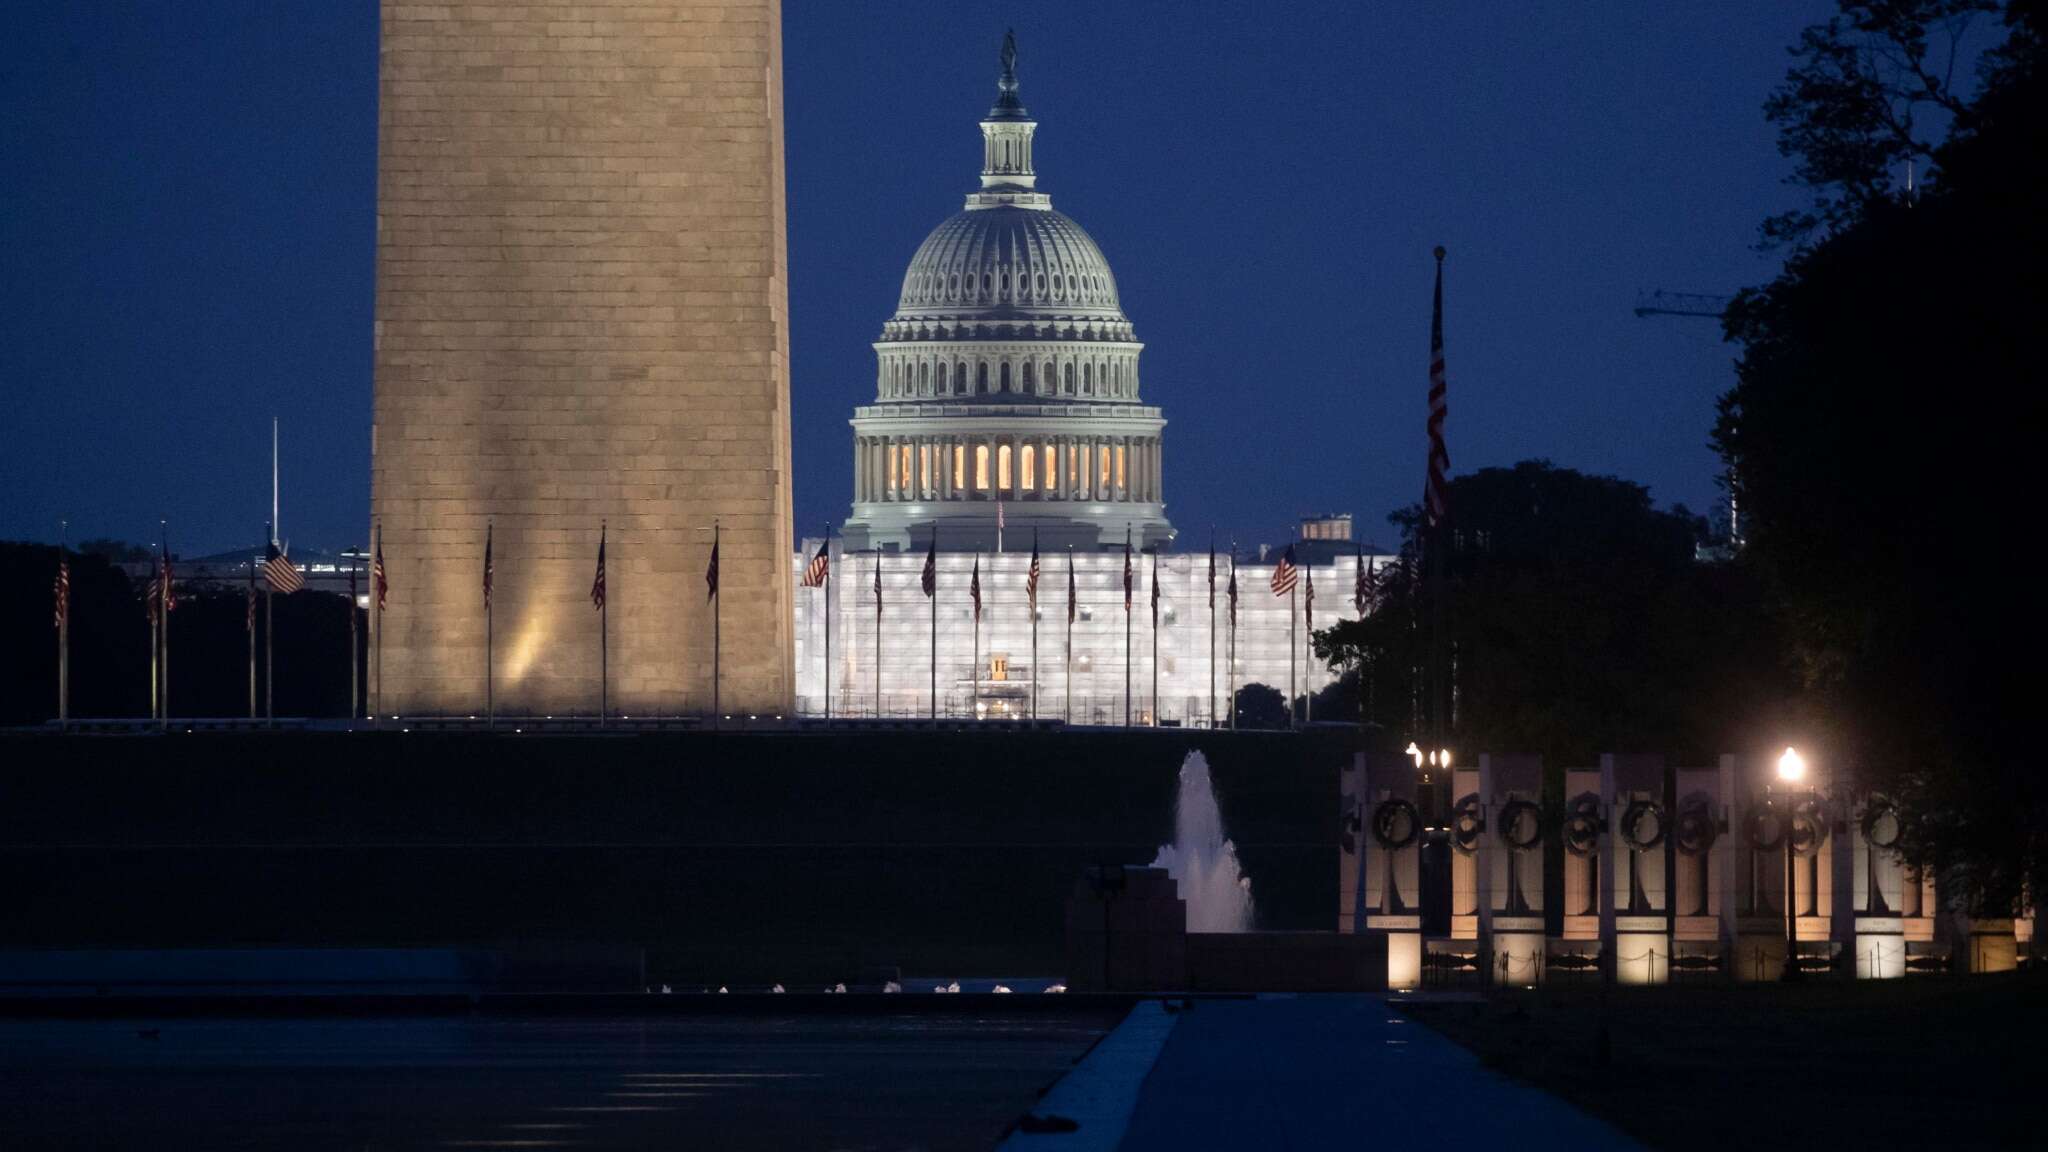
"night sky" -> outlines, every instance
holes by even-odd
[[[974,186],[1003,27],[1017,28],[1023,99],[1037,118],[1040,185],[1103,246],[1142,341],[1144,399],[1165,408],[1167,508],[1184,541],[1280,539],[1300,514],[1350,510],[1382,541],[1387,511],[1416,499],[1422,482],[1430,247],[1449,247],[1446,303],[1453,472],[1537,456],[1646,483],[1659,501],[1708,508],[1717,498],[1706,434],[1733,355],[1711,320],[1637,320],[1630,305],[1646,287],[1723,292],[1767,279],[1775,261],[1753,250],[1758,219],[1796,201],[1759,108],[1801,26],[1826,16],[1822,0],[1681,5],[1321,4],[891,3],[784,0],[796,527],[811,534],[849,510],[849,409],[873,396],[873,340],[918,243]],[[174,550],[199,553],[256,541],[268,511],[268,419],[284,421],[284,535],[320,549],[356,543],[367,519],[376,108],[375,3],[264,5],[34,1],[13,8],[0,50],[0,389],[0,538],[52,539],[67,516],[73,536],[152,537],[167,516]]]

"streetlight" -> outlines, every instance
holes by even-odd
[[[1792,747],[1788,745],[1777,761],[1777,776],[1786,786],[1786,806],[1781,837],[1784,843],[1785,871],[1784,899],[1786,922],[1786,953],[1780,980],[1789,983],[1801,982],[1802,976],[1797,955],[1793,852],[1793,828],[1794,808],[1791,802],[1790,788],[1803,779],[1806,772],[1806,760]]]

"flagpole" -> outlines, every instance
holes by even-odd
[[[980,596],[978,576],[978,559],[975,579],[970,666],[970,705],[969,720],[980,720],[979,688],[979,648]]]
[[[930,546],[930,561],[933,577],[930,595],[931,629],[930,700],[930,717],[935,722],[937,718],[937,679],[936,674],[938,621],[937,600],[938,579],[937,574],[936,547],[937,527],[934,523],[932,542]]]
[[[722,726],[722,712],[721,699],[722,677],[721,661],[722,651],[722,593],[723,575],[720,571],[717,583],[712,590],[714,621],[714,662],[713,713],[714,729]],[[714,519],[714,561],[720,561],[721,523]]]
[[[358,715],[360,703],[358,673],[357,579],[355,564],[359,556],[350,560],[349,581],[348,614],[350,646],[349,653],[349,675],[351,691],[349,717],[352,724]]]
[[[68,521],[60,521],[59,583],[63,591],[63,599],[58,616],[58,719],[61,732],[68,723],[68,649],[69,589],[67,548],[68,544]]]
[[[832,591],[830,547],[832,525],[828,522],[824,544],[827,560],[825,580],[821,594],[824,604],[824,718],[829,721],[831,717],[831,653]]]
[[[1297,621],[1296,606],[1298,591],[1290,586],[1289,594],[1290,612],[1289,630],[1290,644],[1289,693],[1288,698],[1289,729],[1294,728],[1295,724],[1293,703],[1297,692],[1296,674],[1297,670]]]
[[[162,577],[161,568],[159,563],[152,575],[151,584],[146,593],[146,608],[148,616],[150,653],[149,706],[150,719],[157,719],[160,705],[159,686],[159,636],[161,611],[157,599]]]
[[[273,610],[274,588],[267,577],[264,592],[264,642],[265,646],[264,669],[264,711],[266,727],[274,726],[274,619]],[[275,543],[274,522],[266,525],[266,535],[270,544]]]
[[[1154,550],[1151,578],[1152,584],[1150,595],[1151,608],[1152,658],[1151,714],[1153,727],[1160,727],[1160,706],[1158,694],[1158,585],[1158,552]]]
[[[1074,603],[1076,587],[1073,577],[1073,561],[1072,544],[1068,545],[1069,574],[1069,593],[1067,611],[1065,658],[1063,681],[1065,693],[1063,723],[1071,726],[1073,630],[1076,607]]]
[[[882,714],[882,665],[883,609],[881,575],[882,551],[878,546],[875,550],[875,577],[874,586],[877,629],[874,656],[874,671],[875,716],[878,720]]]
[[[1237,623],[1237,597],[1235,575],[1236,552],[1234,539],[1230,547],[1230,588],[1228,650],[1228,667],[1227,684],[1230,703],[1226,714],[1228,728],[1234,731],[1236,727],[1236,700],[1237,696],[1235,650]]]
[[[160,729],[167,732],[170,694],[168,670],[169,656],[169,613],[173,602],[171,565],[168,557],[167,522],[160,520],[160,536],[163,561],[159,600],[161,609],[159,617],[161,633],[162,669],[161,677],[162,705],[160,713]]]
[[[381,659],[384,648],[385,631],[384,618],[384,588],[382,579],[373,579],[373,595],[375,599],[376,614],[374,635],[375,677],[374,701],[376,712],[382,713],[382,690],[384,686]],[[376,526],[374,560],[380,570],[382,565],[381,532],[382,527],[380,520]],[[373,715],[373,728],[378,722],[377,716]]]
[[[1312,724],[1312,706],[1313,690],[1310,680],[1310,663],[1312,659],[1312,649],[1313,637],[1312,620],[1304,618],[1304,629],[1309,635],[1305,638],[1307,643],[1302,654],[1303,666],[1303,675],[1304,725]],[[1312,563],[1304,566],[1305,576],[1307,583],[1307,610],[1312,614],[1313,593]]]
[[[1032,685],[1030,711],[1030,719],[1035,727],[1041,671],[1039,664],[1037,589],[1037,568],[1039,554],[1036,529],[1034,526],[1034,540],[1032,565],[1034,570],[1028,577],[1031,582],[1028,609],[1031,623],[1031,663]]]
[[[1208,609],[1210,614],[1208,634],[1210,652],[1208,690],[1207,694],[1210,707],[1210,727],[1215,728],[1216,710],[1216,637],[1214,603],[1215,599],[1214,576],[1214,526],[1212,525],[1209,547],[1208,594]]]
[[[494,599],[492,586],[494,579],[492,549],[494,526],[487,521],[487,540],[485,558],[486,662],[486,717],[487,727],[494,727]]]
[[[252,556],[249,561],[248,582],[246,592],[245,615],[248,655],[248,717],[253,722],[257,717],[257,675],[255,611],[255,561]]]
[[[1127,523],[1127,535],[1125,555],[1124,590],[1126,630],[1124,713],[1124,727],[1131,727],[1132,636],[1133,630],[1131,596],[1132,564],[1131,551],[1131,527]]]

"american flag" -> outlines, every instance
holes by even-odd
[[[1075,621],[1077,614],[1077,585],[1072,551],[1070,546],[1069,553],[1067,621],[1070,627]]]
[[[167,614],[175,609],[178,603],[173,566],[166,543],[162,548],[162,577],[160,591],[163,611]]]
[[[801,581],[801,587],[823,587],[830,576],[829,536],[821,544],[819,549],[806,568]]]
[[[1238,584],[1235,575],[1235,555],[1233,542],[1232,551],[1232,560],[1227,587],[1228,615],[1229,624],[1233,628],[1237,625],[1237,620],[1239,593]]]
[[[973,605],[973,614],[976,624],[980,623],[982,612],[982,606],[981,587],[979,579],[979,563],[977,554],[975,561],[970,583],[970,593]]]
[[[936,585],[936,532],[935,530],[921,574],[921,586],[923,593],[929,598],[935,597]]]
[[[881,570],[881,554],[878,548],[875,555],[875,563],[873,585],[873,594],[878,620],[882,614],[883,606],[883,588]]]
[[[1299,581],[1299,570],[1296,565],[1293,546],[1290,544],[1277,563],[1270,581],[1271,588],[1276,597],[1286,597],[1293,593]]]
[[[487,523],[487,533],[486,548],[484,553],[482,586],[484,606],[488,610],[491,606],[494,581],[493,546],[494,527]]]
[[[1355,608],[1361,618],[1368,614],[1368,608],[1373,598],[1374,568],[1373,561],[1365,557],[1361,546],[1358,551],[1354,599]]]
[[[62,630],[68,617],[70,588],[68,558],[61,554],[53,586],[54,607],[53,626]]]
[[[707,600],[718,597],[720,589],[720,542],[715,532],[714,545],[710,553],[705,577],[707,585]]]
[[[1158,554],[1155,549],[1152,556],[1152,564],[1150,598],[1151,619],[1154,628],[1157,628],[1160,599],[1160,588],[1158,578]]]
[[[1449,462],[1444,430],[1447,413],[1447,386],[1442,325],[1442,267],[1446,252],[1440,245],[1433,251],[1437,262],[1432,316],[1428,398],[1429,406],[1428,423],[1429,449],[1427,481],[1425,495],[1425,527],[1434,528],[1445,519],[1448,503],[1447,474]]]
[[[1035,620],[1037,608],[1036,598],[1041,569],[1039,548],[1036,529],[1034,529],[1033,547],[1027,576],[1026,589],[1029,608]]]
[[[1131,610],[1133,602],[1133,595],[1135,578],[1130,536],[1127,528],[1127,537],[1124,555],[1125,564],[1123,573],[1124,607],[1127,613]]]
[[[163,583],[161,567],[153,564],[150,579],[144,590],[144,597],[147,616],[151,624],[155,625],[160,618],[160,593]]]
[[[274,592],[290,594],[299,590],[304,586],[304,578],[274,542],[266,545],[266,558],[262,571],[268,587]],[[486,599],[488,600],[489,577],[488,572],[488,549],[487,551]]]
[[[380,611],[385,607],[388,590],[388,583],[381,548],[381,527],[379,533],[379,540],[374,553],[372,572],[373,593],[375,598],[375,607]]]
[[[1313,569],[1312,565],[1305,567],[1305,624],[1309,630],[1313,631],[1313,605],[1315,596],[1313,582]]]
[[[590,595],[593,605],[600,610],[605,607],[607,592],[606,559],[606,529],[601,525],[600,547],[597,556],[597,563],[595,575]]]

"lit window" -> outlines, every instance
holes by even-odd
[[[920,491],[929,492],[932,488],[932,457],[933,449],[928,445],[920,445],[919,450],[920,484]]]
[[[987,445],[977,445],[975,449],[975,490],[985,491],[988,487],[989,471],[989,454]]]
[[[1011,486],[1011,473],[1012,451],[1008,444],[1000,445],[997,452],[997,487],[1002,490],[1009,490]]]
[[[1021,488],[1025,491],[1034,491],[1036,487],[1035,476],[1036,450],[1027,445],[1021,450]]]
[[[1056,451],[1055,447],[1048,444],[1043,448],[1044,464],[1043,472],[1046,478],[1046,486],[1048,490],[1054,488],[1058,474]]]
[[[1101,445],[1098,451],[1098,486],[1106,490],[1109,486],[1111,474],[1111,453],[1108,445]]]
[[[990,659],[989,680],[994,681],[1007,681],[1007,654],[992,654]]]
[[[953,486],[955,490],[961,490],[965,488],[965,482],[964,445],[956,445],[953,449]]]
[[[1126,481],[1125,476],[1126,450],[1124,445],[1118,444],[1115,449],[1115,484],[1120,489],[1125,487]]]

